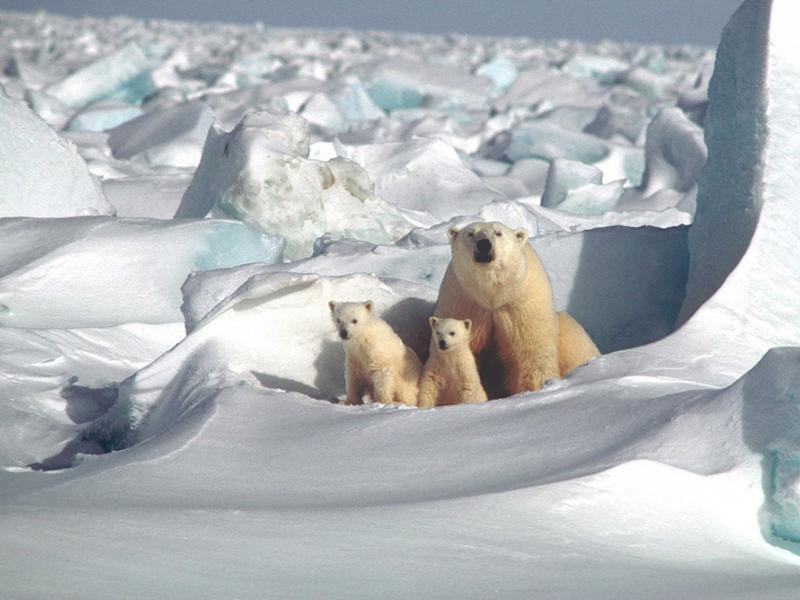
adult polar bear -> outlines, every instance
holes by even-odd
[[[477,357],[482,380],[490,397],[498,397],[541,388],[547,380],[557,378],[600,353],[581,325],[565,312],[555,312],[551,284],[540,260],[528,242],[528,233],[523,229],[513,230],[498,222],[487,223],[479,222],[468,225],[461,229],[451,228],[448,233],[453,256],[440,287],[435,316],[442,318],[470,319],[472,323],[471,351]]]

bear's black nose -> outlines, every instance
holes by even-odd
[[[489,254],[492,249],[492,244],[490,240],[486,239],[482,239],[477,241],[476,247],[479,253],[484,254]]]
[[[440,340],[439,343],[439,348],[443,350],[446,349],[446,343],[444,340]]]
[[[340,330],[340,336],[343,340],[347,340],[348,338],[348,332],[345,330]]]

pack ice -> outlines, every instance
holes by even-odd
[[[800,12],[792,0],[746,0],[728,22],[718,49],[444,36],[87,18],[0,12],[0,209],[0,581],[8,598],[114,597],[481,598],[794,599],[800,580],[800,311],[800,249],[794,188],[800,47],[793,29]],[[344,353],[330,320],[327,301],[373,300],[377,312],[423,357],[429,341],[428,322],[450,254],[447,229],[480,220],[525,228],[551,279],[556,307],[578,318],[605,354],[540,390],[482,404],[415,410],[374,405],[344,406]]]

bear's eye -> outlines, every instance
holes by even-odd
[[[470,231],[469,233],[468,231],[468,237],[474,237],[474,233]]]
[[[495,231],[495,235],[498,237],[502,237],[502,232],[498,231]]]
[[[455,332],[451,331],[450,334],[450,336],[455,336]]]
[[[358,320],[356,319],[352,319],[352,323],[355,324],[357,324]]]

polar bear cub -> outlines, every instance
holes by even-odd
[[[425,365],[420,383],[419,408],[428,408],[438,405],[487,402],[487,395],[481,383],[476,362],[470,347],[472,323],[469,319],[463,320],[448,318],[441,319],[431,316],[429,321],[432,332],[431,354]]]
[[[418,395],[418,383],[422,373],[422,364],[414,351],[405,345],[389,324],[374,314],[372,301],[360,302],[341,302],[329,301],[329,308],[345,350],[346,404],[362,404],[365,393],[375,402],[383,404],[402,404],[416,407]]]

